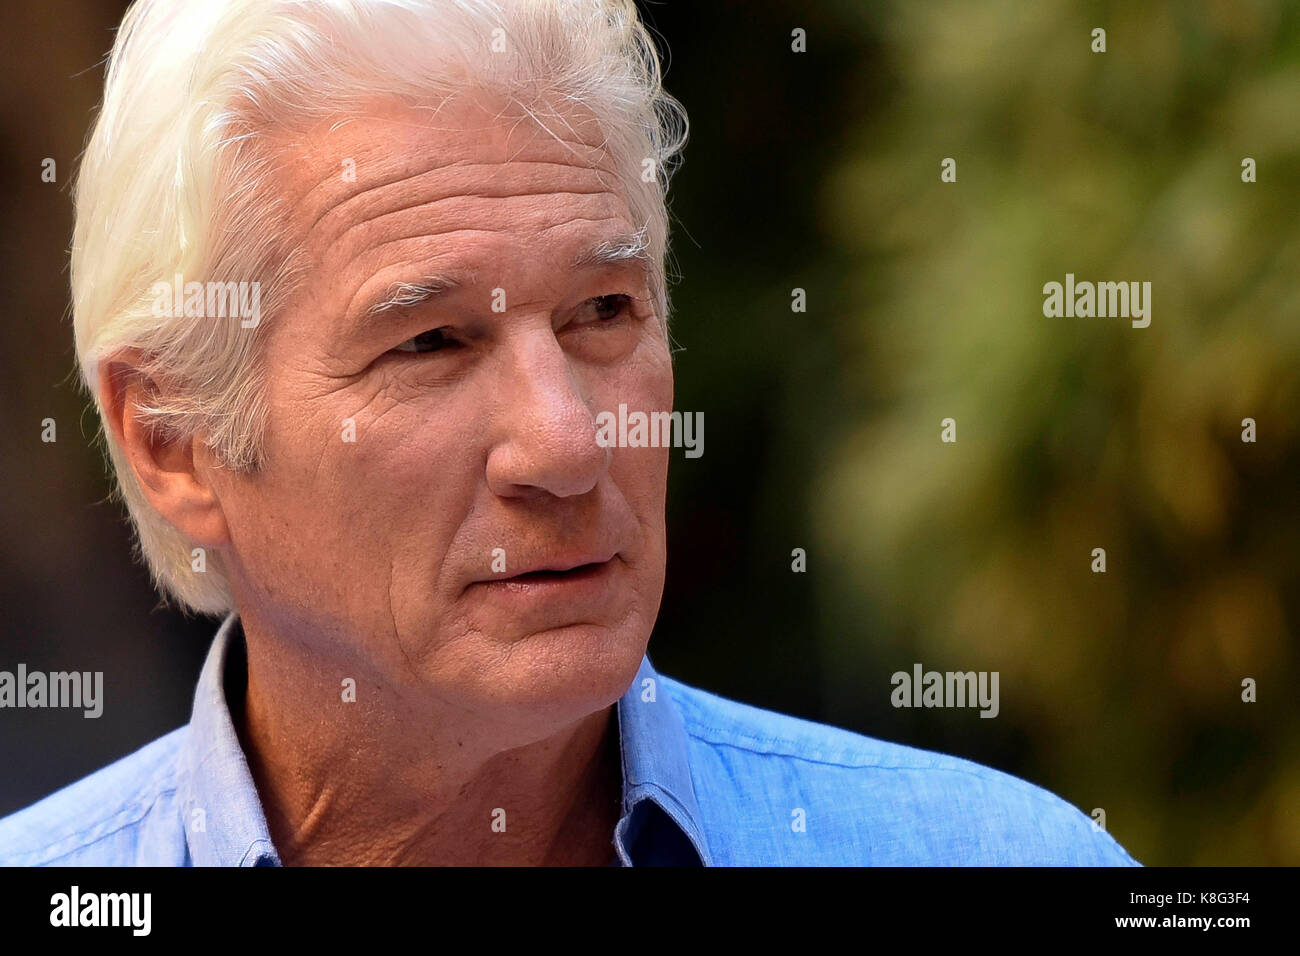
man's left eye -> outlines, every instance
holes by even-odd
[[[606,294],[589,300],[584,304],[597,321],[608,321],[618,317],[628,310],[631,303],[631,296],[624,294]]]
[[[441,351],[455,346],[455,342],[449,338],[444,329],[438,329],[428,330],[396,346],[393,351],[420,354]]]

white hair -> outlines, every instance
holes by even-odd
[[[276,158],[262,134],[360,110],[380,96],[429,103],[473,88],[500,93],[544,123],[577,104],[597,119],[634,218],[644,224],[660,318],[667,324],[669,307],[664,268],[668,242],[666,188],[687,133],[686,112],[664,91],[657,50],[632,0],[138,0],[126,14],[110,55],[103,104],[78,173],[71,278],[76,350],[82,380],[105,421],[97,382],[99,364],[125,349],[140,349],[142,373],[165,385],[140,412],[141,423],[169,440],[201,439],[224,466],[245,473],[260,468],[266,411],[259,354],[265,328],[294,291],[303,272],[296,239],[280,234],[287,214],[267,185]],[[206,570],[192,571],[192,542],[150,506],[110,428],[100,428],[142,555],[165,599],[191,611],[220,614],[233,609],[233,595],[219,554],[206,554]],[[247,329],[237,316],[196,321],[179,309],[157,316],[153,288],[178,276],[202,283],[257,282],[264,320]]]

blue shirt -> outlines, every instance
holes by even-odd
[[[646,656],[631,687],[617,704],[623,779],[622,815],[611,838],[619,861],[631,865],[1139,865],[1115,841],[1070,804],[1023,780],[962,759],[886,742],[731,701],[657,674]],[[202,670],[190,723],[0,822],[0,865],[252,866],[281,864],[227,704],[226,689],[245,680],[242,631],[234,614],[222,623]]]

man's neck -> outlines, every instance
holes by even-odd
[[[232,699],[231,709],[278,854],[285,865],[606,865],[614,861],[612,834],[620,813],[622,781],[617,719],[611,706],[541,740],[511,749],[493,749],[490,727],[457,725],[449,715],[431,710],[400,712],[397,694],[370,705],[346,704],[335,714],[322,713],[321,700],[339,700],[338,687],[320,677],[321,669],[256,644],[248,648],[248,687],[242,704]]]

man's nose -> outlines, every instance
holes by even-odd
[[[510,349],[504,365],[497,425],[500,437],[488,455],[487,479],[491,492],[504,497],[528,497],[545,493],[559,497],[582,495],[592,490],[608,468],[613,451],[597,443],[595,419],[585,400],[570,361],[550,329],[527,334]]]

